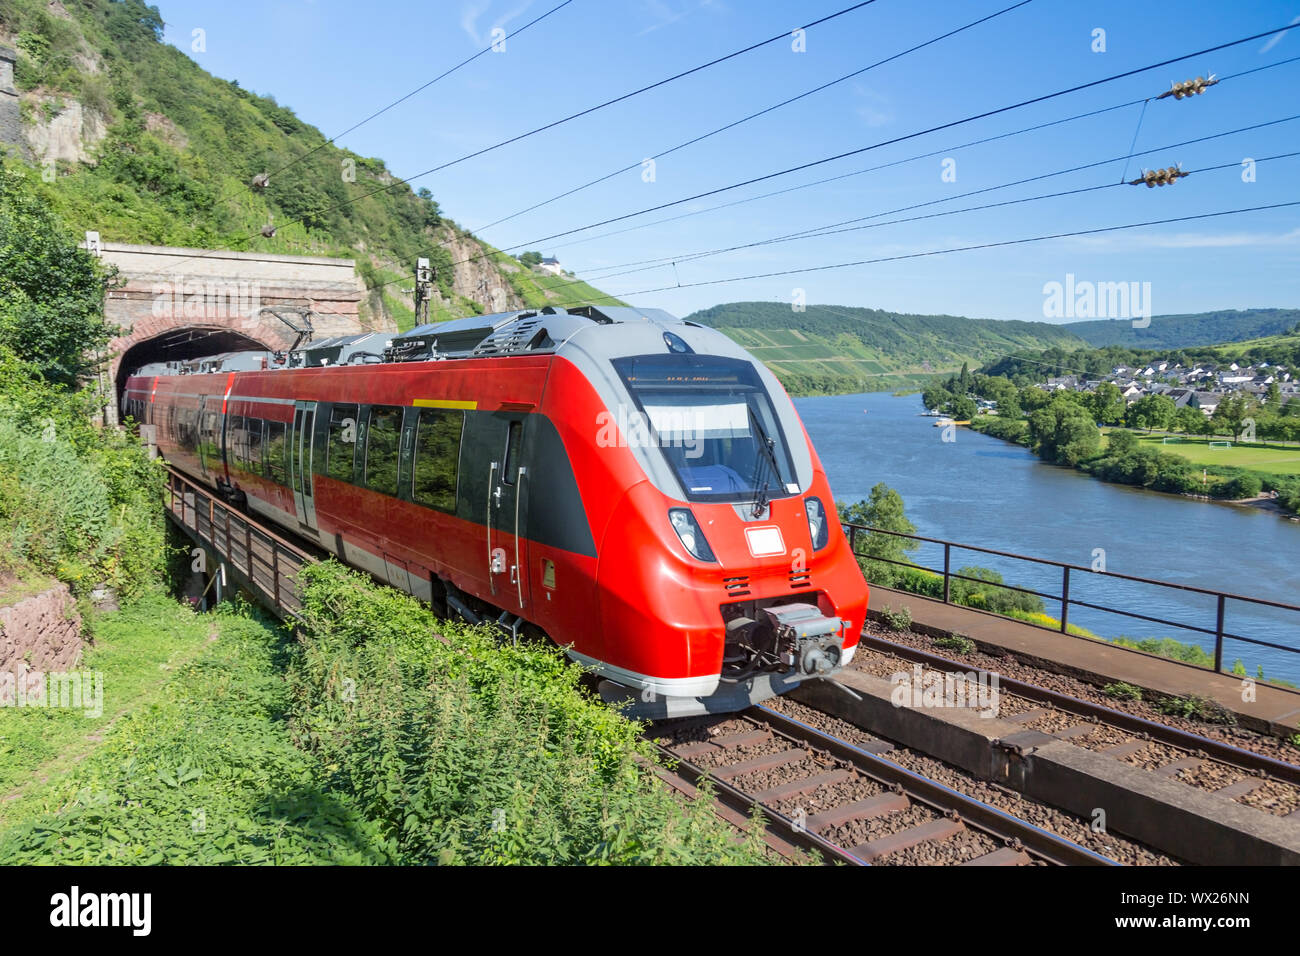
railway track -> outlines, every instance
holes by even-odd
[[[1300,766],[1211,738],[1000,674],[999,683],[1003,708],[1018,711],[1003,718],[1060,739],[1069,740],[1131,762],[1157,773],[1250,805],[1268,799],[1271,813],[1300,821]],[[944,672],[972,670],[969,664],[863,632],[861,646]]]
[[[740,826],[755,807],[763,816],[770,847],[788,857],[797,849],[820,855],[826,862],[847,864],[1052,865],[1115,865],[1112,860],[860,748],[759,705],[740,714],[661,722],[649,734],[672,769],[658,771],[667,783],[691,795],[705,777],[711,783],[725,818]],[[882,741],[880,753],[893,748]]]

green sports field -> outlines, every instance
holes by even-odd
[[[1181,456],[1198,465],[1218,465],[1239,467],[1267,473],[1282,474],[1300,474],[1300,447],[1267,446],[1260,443],[1233,443],[1231,447],[1210,447],[1205,438],[1185,439],[1180,442],[1171,441],[1167,444],[1162,443],[1162,435],[1139,438],[1142,445],[1154,447],[1161,451]],[[1214,439],[1220,442],[1227,439]]]

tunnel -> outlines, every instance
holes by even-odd
[[[173,328],[153,337],[134,343],[125,350],[116,364],[114,387],[115,404],[120,404],[126,381],[139,367],[156,362],[192,359],[233,351],[267,350],[273,347],[240,332],[217,326],[185,326]]]

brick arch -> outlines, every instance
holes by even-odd
[[[142,364],[164,358],[190,358],[243,348],[287,349],[297,342],[302,313],[308,314],[316,338],[361,332],[357,309],[365,287],[356,274],[354,260],[150,246],[103,242],[90,246],[106,263],[117,268],[118,284],[106,293],[105,317],[123,333],[111,343],[108,376],[119,394],[123,379]]]
[[[219,325],[192,325],[168,328],[151,336],[142,334],[129,336],[117,340],[122,349],[116,352],[112,367],[115,397],[120,403],[127,378],[142,366],[161,361],[182,360],[233,351],[279,349],[285,346],[249,334],[245,331]]]

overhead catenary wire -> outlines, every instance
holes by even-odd
[[[941,249],[856,260],[699,281],[637,290],[588,298],[571,304],[586,304],[601,300],[620,300],[626,297],[683,289],[836,270],[853,267],[1004,247],[1146,227],[1202,220],[1226,216],[1300,206],[1300,200],[1291,201],[1130,223],[1005,240],[1000,240]]]
[[[503,252],[535,246],[556,237],[574,234],[614,222],[625,220],[652,211],[678,205],[711,195],[774,178],[789,173],[816,166],[842,158],[922,136],[932,132],[950,128],[1033,104],[1053,99],[1074,92],[1108,83],[1216,51],[1240,45],[1279,32],[1272,30],[1223,43],[1206,49],[1182,55],[1145,66],[1125,71],[1052,93],[1040,95],[1020,102],[891,139],[854,150],[711,190],[684,198],[582,226],[549,236],[506,247]],[[1234,74],[1238,77],[1249,75],[1299,60],[1299,56]],[[485,252],[452,262],[452,267],[491,258],[497,252]],[[1079,115],[1072,118],[1080,118],[1144,102],[1145,98]],[[1015,134],[1014,132],[977,141],[982,142]],[[1031,130],[1062,122],[1058,121],[1027,129]],[[901,160],[884,166],[894,165],[910,160]],[[1286,26],[1283,30],[1289,30],[1300,24]],[[439,243],[437,248],[445,244]]]
[[[1137,98],[1111,106],[1075,114],[1071,116],[926,152],[890,162],[848,172],[684,213],[562,243],[551,243],[551,249],[563,249],[639,230],[794,192],[940,155],[945,155],[976,146],[1092,117],[1147,102],[1149,98]],[[1300,55],[1223,77],[1221,81],[1246,76],[1300,61]]]
[[[773,36],[597,104],[432,167],[412,176],[400,179],[313,212],[308,215],[319,216],[353,204],[375,195],[409,185],[416,180],[459,164],[580,118],[726,62],[773,43],[790,37],[790,31],[784,31]],[[859,2],[819,18],[795,29],[808,30],[873,4],[878,0],[861,0]],[[208,250],[207,253],[182,259],[165,271],[169,272],[184,262],[199,258],[218,250]],[[308,216],[304,215],[280,224],[278,228],[303,222]],[[237,240],[241,245],[264,234],[260,231]]]
[[[271,178],[305,160],[315,153],[365,125],[468,65],[480,57],[493,50],[495,44],[490,44],[419,86],[370,114],[337,134],[309,149],[299,156],[271,171],[267,176]],[[572,3],[575,0],[564,0],[562,2],[505,36],[506,41],[515,37]],[[232,192],[219,197],[214,203],[215,206],[236,193]]]
[[[1300,113],[1286,117],[1164,145],[1137,152],[1082,164],[1038,175],[883,211],[794,232],[726,247],[617,264],[591,271],[600,273],[610,269],[628,269],[624,271],[584,277],[593,281],[600,281],[650,269],[662,267],[670,263],[682,263],[735,251],[800,239],[819,238],[896,222],[912,221],[950,214],[946,212],[865,226],[852,226],[856,223],[1022,185],[1131,159],[1135,156],[1152,154],[1299,120]],[[990,208],[1127,184],[1122,181],[1079,189],[970,208],[975,209]],[[1189,173],[1207,170],[1188,170]]]
[[[966,207],[899,219],[895,219],[821,233],[800,234],[729,248],[718,252],[726,252],[801,239],[813,239],[848,232],[921,221],[972,212],[1018,205],[1026,203],[1077,195],[1111,189],[1126,183],[1107,182],[1073,189]],[[677,266],[705,256],[701,255],[693,258],[685,257],[608,276],[597,277],[596,281],[672,266],[676,278]],[[1240,168],[1240,161],[1234,161],[1186,171],[1186,175]],[[1258,158],[1254,160],[1257,164],[1276,160],[1300,157],[1300,150]]]
[[[1141,67],[1132,69],[1004,106],[875,143],[684,197],[506,247],[501,251],[506,251],[544,244],[548,241],[659,210],[672,207],[814,167],[986,118],[1143,73],[1189,59],[1243,44],[1274,34],[1278,30],[1269,30]],[[460,264],[484,257],[478,255],[454,264]],[[1300,27],[1300,23],[1282,28],[1288,30]]]
[[[669,155],[842,83],[1006,14],[1026,5],[1034,0],[1019,0],[1019,2],[939,35],[805,91],[653,154],[647,158],[657,161]],[[609,180],[619,175],[641,168],[645,160],[640,160],[606,174],[471,230],[476,235],[482,232]]]

